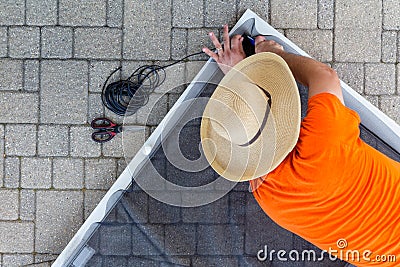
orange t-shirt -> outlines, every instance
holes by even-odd
[[[363,142],[359,137],[359,128],[360,118],[356,112],[344,106],[335,95],[322,93],[309,98],[307,115],[301,125],[299,140],[293,150],[278,167],[266,176],[261,184],[253,193],[261,208],[279,225],[295,233],[324,250],[331,251],[331,254],[358,266],[400,266],[400,163],[393,160]],[[260,181],[253,180],[251,184],[254,189]],[[395,255],[397,262],[387,262],[394,260],[391,255]],[[360,259],[356,258],[358,253],[353,250],[358,250]]]

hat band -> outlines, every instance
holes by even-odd
[[[272,103],[272,98],[269,92],[265,90],[256,84],[255,84],[268,98],[268,103],[263,120],[261,125],[254,137],[250,139],[247,143],[238,146],[244,147],[248,146],[255,142],[260,136],[262,132],[266,125],[266,123],[268,119]]]

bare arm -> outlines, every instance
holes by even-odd
[[[327,65],[310,58],[289,53],[284,51],[282,46],[275,42],[266,40],[260,36],[256,38],[256,53],[265,52],[272,52],[277,54],[283,58],[287,63],[297,81],[309,88],[309,98],[320,93],[327,92],[336,95],[343,104],[344,101],[339,79],[335,71]]]

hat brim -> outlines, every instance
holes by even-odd
[[[264,52],[256,54],[243,60],[236,65],[227,73],[215,90],[210,99],[217,99],[239,76],[246,76],[251,82],[268,91],[271,96],[272,102],[270,113],[266,124],[257,140],[249,146],[243,147],[235,144],[215,133],[211,125],[212,116],[208,110],[209,103],[205,109],[201,123],[200,132],[204,154],[213,169],[221,176],[232,181],[248,181],[266,175],[278,166],[293,149],[297,142],[300,130],[301,116],[301,109],[300,98],[296,82],[286,62],[279,56],[273,53]]]

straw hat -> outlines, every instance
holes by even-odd
[[[226,179],[234,181],[246,181],[257,178],[269,173],[279,165],[293,148],[297,142],[300,130],[301,114],[300,98],[296,82],[286,62],[279,56],[273,53],[266,52],[256,54],[241,61],[228,72],[217,87],[206,105],[201,122],[201,136],[202,148],[207,160],[215,171]]]

